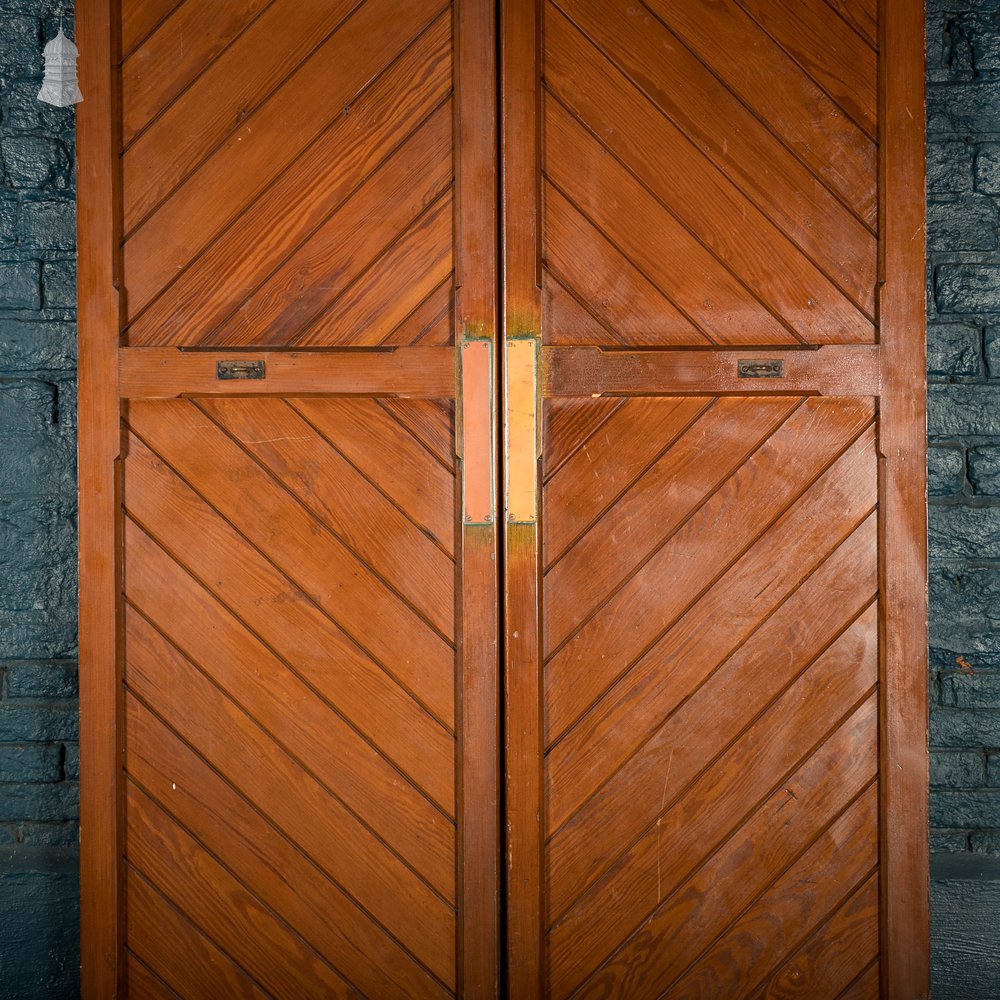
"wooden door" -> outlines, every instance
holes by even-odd
[[[927,996],[926,753],[922,337],[922,5],[806,0],[522,0],[503,5],[503,265],[508,415],[505,649],[509,996],[520,998],[914,998]],[[537,378],[537,407],[518,405],[523,383]]]
[[[496,293],[495,28],[490,4],[435,0],[87,1],[78,9],[86,97],[80,120],[83,644],[86,786],[83,822],[85,981],[89,997],[495,997],[498,987],[498,589],[492,468]]]
[[[875,0],[506,0],[497,11],[487,0],[79,0],[84,102],[80,109],[81,658],[84,983],[88,997],[765,997],[914,999],[927,994],[926,722],[922,340],[922,23],[919,0],[877,5]]]

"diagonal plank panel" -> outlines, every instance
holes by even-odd
[[[801,14],[792,4],[730,1],[704,5],[667,0],[631,5],[622,0],[550,0],[544,4],[542,170],[551,185],[544,195],[542,253],[544,263],[608,329],[591,332],[591,343],[702,344],[706,337],[721,344],[870,343],[876,339],[877,177],[875,53],[862,37],[824,0],[809,0]],[[562,320],[544,299],[546,342],[563,343]],[[638,315],[614,307],[625,280],[637,288]],[[658,316],[651,307],[657,295],[667,303]],[[697,330],[686,331],[674,312]],[[576,226],[575,245],[567,235]]]
[[[876,441],[872,400],[758,396],[716,398],[678,433],[666,422],[654,435],[652,417],[680,401],[668,398],[553,402],[546,406],[545,438],[568,443],[544,490],[546,585],[543,604],[549,657],[543,682],[549,748],[544,758],[544,859],[549,988],[552,996],[750,996],[807,947],[845,987],[873,958],[869,948],[825,955],[822,931],[876,867],[877,826],[870,813],[877,770],[878,601]],[[841,942],[877,934],[878,914],[869,907],[853,919]],[[857,846],[836,877],[811,888],[841,842]],[[579,506],[590,479],[615,483],[613,494]]]
[[[287,838],[137,700],[129,696],[127,708],[127,763],[130,779],[156,801],[247,886],[309,941],[323,957],[368,996],[437,998],[445,991],[295,843]]]
[[[422,28],[425,11],[412,3],[391,19],[392,32],[384,41],[393,47],[394,58],[387,66],[373,49],[360,43],[381,13],[375,4],[367,4],[256,114],[214,152],[143,223],[129,233],[123,250],[128,292],[128,315],[134,319],[171,282],[232,225],[245,232],[270,208],[271,216],[283,239],[270,234],[264,247],[275,255],[309,216],[302,220],[290,218],[289,190],[294,188],[296,214],[312,201],[332,209],[357,182],[357,172],[365,173],[442,101],[451,84],[447,16],[440,16],[411,43],[411,36]],[[331,80],[330,61],[339,67]]]

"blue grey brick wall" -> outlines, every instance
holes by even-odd
[[[75,244],[73,112],[37,103],[43,41],[56,31],[58,4],[40,0],[0,0],[0,998],[60,1000],[78,995],[78,784],[75,580]]]
[[[996,0],[928,0],[928,246],[929,524],[931,603],[931,777],[933,953],[934,996],[946,1000],[996,1000],[1000,995],[1000,950],[996,928],[1000,925],[1000,241],[1000,2]]]

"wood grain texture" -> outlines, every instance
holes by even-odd
[[[882,683],[883,687],[882,900],[882,960],[879,964],[882,993],[890,1000],[907,1000],[929,996],[929,950],[927,690],[926,386],[923,362],[925,344],[924,249],[924,114],[923,39],[915,22],[923,17],[923,2],[912,0],[907,5],[880,4],[882,100],[881,134],[882,240],[880,313],[882,326],[883,376],[880,451],[882,458],[882,589],[884,597]]]
[[[84,0],[76,9],[77,41],[81,51],[80,73],[88,88],[88,97],[77,118],[78,180],[78,249],[79,505],[80,641],[79,660],[81,727],[81,989],[86,1000],[113,1000],[121,995],[124,929],[122,915],[124,889],[120,847],[122,826],[120,711],[121,707],[120,596],[121,586],[119,498],[120,423],[119,419],[117,338],[114,333],[120,323],[118,248],[121,232],[117,194],[119,184],[116,113],[119,97],[115,69],[119,61],[117,23],[118,5],[110,0]]]

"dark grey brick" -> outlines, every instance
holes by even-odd
[[[969,850],[969,835],[967,831],[959,830],[942,829],[942,830],[930,830],[930,850],[935,853],[944,853],[965,852]]]
[[[62,755],[60,747],[54,744],[36,744],[0,744],[0,782],[54,782],[62,779]],[[0,799],[0,818],[9,819],[3,801]]]
[[[36,135],[15,135],[0,140],[0,159],[7,177],[14,188],[44,190],[52,189],[63,190],[69,186],[70,176],[70,161],[66,149],[58,140]]]
[[[975,153],[974,164],[974,186],[977,191],[991,195],[1000,194],[1000,143],[988,143],[980,145]],[[947,161],[937,168],[941,174],[941,180],[945,181],[949,176],[950,172],[955,171],[958,167],[950,165]],[[952,182],[951,190],[961,190]],[[958,160],[957,155],[952,152],[952,158]],[[959,144],[948,144],[946,148]]]
[[[78,693],[76,664],[72,662],[58,661],[15,661],[4,664],[5,682],[5,693],[8,698],[49,699],[74,699]]]
[[[0,67],[4,68],[5,73],[14,76],[38,76],[42,70],[41,41],[41,24],[37,16],[33,17],[16,14],[3,14],[3,29],[0,33]]]
[[[6,820],[18,821],[22,820],[43,822],[75,820],[79,814],[79,787],[77,782],[62,781],[48,784],[8,783],[0,786],[0,814]]]
[[[39,261],[28,261],[0,262],[0,309],[20,309],[35,310],[41,306],[40,267]]]
[[[65,597],[75,578],[71,567],[66,564],[67,543],[72,533],[72,515],[61,498],[25,498],[15,497],[0,506],[0,609],[9,610],[43,609],[59,605]]]
[[[1000,82],[982,82],[932,83],[927,89],[927,119],[929,133],[991,135],[1000,134]]]
[[[73,309],[76,305],[76,266],[73,260],[47,262],[43,266],[43,295],[44,303],[47,308],[60,308]]]
[[[928,325],[927,336],[927,373],[932,376],[961,377],[974,377],[981,374],[982,364],[982,334],[979,328],[967,324],[953,323],[941,324],[933,323]]]
[[[966,749],[972,747],[1000,750],[1000,710],[969,711],[965,710],[941,708],[931,712],[930,721],[931,746],[942,748]],[[947,820],[934,824],[940,826],[965,826],[950,816]],[[991,825],[975,823],[970,826]]]
[[[0,826],[0,832],[6,825],[8,842],[31,848],[62,848],[79,846],[79,823],[75,820],[68,821],[40,822],[21,821]]]
[[[1000,385],[933,385],[928,388],[928,430],[931,435],[949,438],[968,436],[1000,437]]]
[[[74,205],[68,201],[32,201],[23,203],[21,210],[21,242],[25,247],[38,250],[70,250],[74,248],[76,235],[75,230],[76,223]]]
[[[1000,559],[1000,506],[930,506],[928,513],[928,538],[931,558],[948,559]]]
[[[984,496],[1000,496],[1000,446],[993,445],[973,448],[968,452],[968,475],[975,493]]]
[[[934,202],[927,206],[927,240],[929,250],[939,252],[978,251],[989,251],[997,249],[997,208],[989,197],[973,196],[953,202]]]
[[[941,695],[943,704],[965,708],[993,708],[1000,709],[1000,673],[963,672],[949,675],[941,678]]]
[[[969,838],[971,849],[974,853],[988,855],[1000,855],[1000,830],[992,829],[973,831]]]
[[[0,742],[47,742],[78,738],[78,712],[76,708],[54,707],[41,704],[9,704],[0,704]]]
[[[932,786],[954,788],[976,788],[983,785],[985,773],[983,754],[969,751],[933,751],[930,757],[930,780]]]
[[[13,373],[41,370],[61,371],[74,369],[76,362],[76,329],[72,323],[12,320],[0,317],[0,370]]]
[[[937,268],[935,278],[935,298],[938,310],[943,314],[981,314],[1000,313],[1000,266],[969,264],[944,264]]]
[[[78,780],[80,775],[80,760],[79,747],[78,743],[67,743],[64,748],[64,773],[66,778],[72,780]]]
[[[938,790],[931,796],[930,811],[930,822],[932,826],[943,826],[948,825],[973,829],[1000,826],[1000,789],[983,789],[981,790]]]
[[[948,666],[977,670],[987,667],[1000,653],[1000,568],[990,566],[950,568],[932,566],[930,574],[931,634],[936,657],[951,656],[954,661]]]
[[[962,448],[955,446],[937,446],[928,448],[928,491],[931,496],[943,496],[954,495],[963,491],[965,476],[965,453]]]
[[[974,173],[973,168],[974,157],[978,160],[976,149],[970,142],[959,141],[929,142],[927,148],[927,180],[928,190],[932,197],[965,194],[972,190]]]

